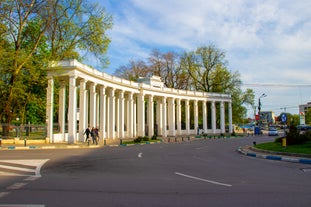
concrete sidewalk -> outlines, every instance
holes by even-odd
[[[243,146],[245,147],[240,147],[236,150],[240,153],[247,156],[259,158],[264,159],[274,160],[281,161],[291,162],[307,164],[311,164],[311,155],[302,154],[298,154],[282,152],[275,152],[271,151],[263,150],[258,149],[251,146]]]

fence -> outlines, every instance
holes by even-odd
[[[25,139],[23,138],[32,139],[45,139],[47,130],[46,129],[46,125],[33,125],[29,124],[25,125],[16,125],[10,124],[12,125],[5,124],[1,124],[0,122],[0,138],[3,139],[11,139],[16,138]]]

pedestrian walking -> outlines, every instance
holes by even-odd
[[[98,145],[97,144],[96,131],[96,130],[93,126],[91,130],[91,135],[93,143],[94,144]]]
[[[91,133],[90,126],[88,126],[88,127],[85,131],[83,135],[86,135],[86,137],[84,141],[85,142],[87,142],[89,139],[89,137]]]
[[[99,140],[99,131],[98,127],[95,128],[95,132],[96,146],[98,144]]]

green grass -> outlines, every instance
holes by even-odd
[[[264,150],[266,150],[278,152],[298,153],[301,154],[311,154],[311,141],[309,141],[303,144],[293,145],[286,146],[286,148],[283,147],[281,143],[271,142],[259,144],[256,145],[256,148]]]
[[[157,142],[162,141],[160,139],[156,139],[156,140],[143,141],[139,142],[129,141],[123,141],[122,144],[142,144],[146,143]]]

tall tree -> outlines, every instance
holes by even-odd
[[[192,80],[192,85],[189,89],[207,92],[215,92],[231,94],[232,99],[233,121],[238,122],[242,120],[245,116],[247,111],[243,104],[247,104],[254,105],[254,96],[253,92],[250,88],[244,92],[241,89],[241,83],[240,74],[237,72],[232,72],[228,70],[227,66],[227,62],[225,58],[225,53],[213,45],[203,46],[198,48],[194,51],[186,52],[182,55],[181,62],[182,66],[189,74]]]
[[[160,76],[166,87],[180,89],[186,89],[188,86],[189,77],[187,73],[184,73],[184,72],[180,66],[180,57],[177,53],[173,52],[170,52],[162,53],[158,50],[153,50],[149,58],[148,57],[150,71],[152,71],[152,74],[155,75]]]
[[[0,104],[0,122],[11,123],[12,119],[17,116],[25,116],[25,110],[28,109],[28,112],[35,108],[39,109],[44,101],[45,93],[41,90],[45,88],[45,71],[48,61],[69,58],[81,58],[80,51],[86,51],[90,52],[100,59],[105,65],[108,61],[104,56],[110,41],[105,32],[112,27],[112,22],[111,16],[106,14],[105,10],[101,8],[97,5],[91,4],[86,0],[9,0],[1,0],[0,9],[0,68],[1,80],[0,82],[1,94],[3,98]]]

